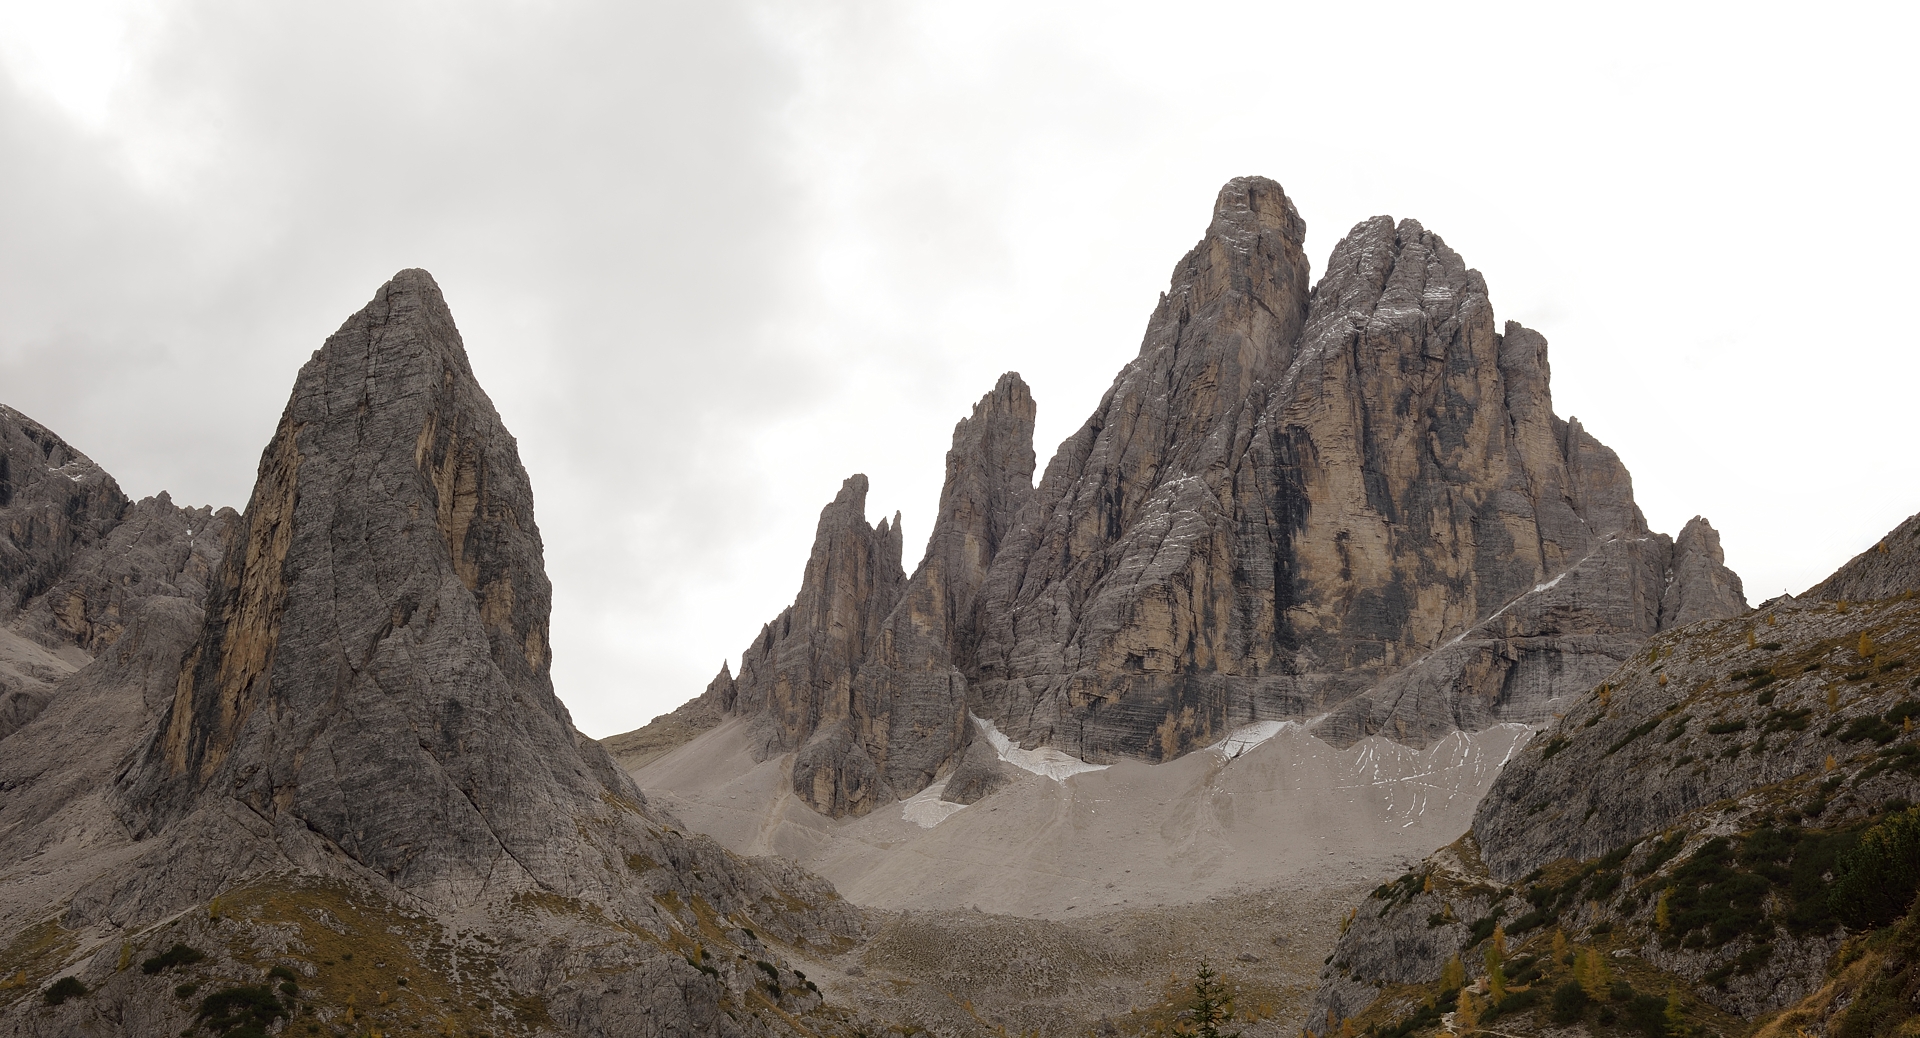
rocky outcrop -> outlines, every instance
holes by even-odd
[[[92,548],[74,554],[65,570],[41,593],[26,604],[14,626],[47,644],[70,642],[92,653],[117,641],[141,603],[155,597],[178,598],[197,604],[206,598],[209,576],[225,552],[238,515],[230,508],[180,508],[164,492],[127,507],[121,521]]]
[[[1335,949],[1308,1020],[1313,1031],[1351,1017],[1354,1029],[1432,1022],[1460,996],[1443,982],[1442,961],[1457,955],[1486,1008],[1489,947],[1499,924],[1509,947],[1507,1000],[1500,1032],[1551,1034],[1544,995],[1575,976],[1574,962],[1605,958],[1641,989],[1611,987],[1608,1014],[1639,1006],[1688,1015],[1695,1002],[1751,1019],[1815,996],[1833,977],[1827,966],[1846,937],[1899,918],[1900,910],[1877,919],[1841,893],[1859,886],[1846,873],[1862,866],[1848,854],[1868,824],[1912,826],[1911,802],[1920,796],[1920,675],[1920,602],[1903,592],[1854,601],[1782,598],[1744,616],[1723,618],[1739,590],[1713,581],[1719,546],[1703,520],[1694,520],[1674,549],[1674,583],[1696,577],[1662,601],[1669,622],[1679,622],[1706,597],[1706,618],[1659,634],[1512,757],[1477,808],[1471,833],[1361,906]],[[1821,586],[1897,590],[1870,580],[1892,572],[1903,527]]]
[[[879,636],[860,664],[847,716],[823,727],[797,758],[793,774],[794,791],[819,811],[837,816],[861,814],[896,797],[908,797],[929,785],[969,740],[967,682],[963,670],[979,620],[978,595],[991,563],[1032,487],[1034,402],[1019,375],[1008,373],[976,404],[972,416],[956,425],[938,511],[926,554],[881,625]]]
[[[601,740],[601,745],[622,769],[633,770],[667,753],[719,724],[733,708],[736,694],[735,681],[724,662],[721,670],[702,695],[683,704],[670,713],[656,717],[642,728]]]
[[[1801,597],[1829,601],[1869,601],[1920,592],[1920,513],[1908,518],[1866,551],[1858,555],[1825,580],[1805,592]]]
[[[1702,620],[1720,619],[1745,613],[1747,607],[1742,584],[1738,576],[1726,568],[1718,533],[1704,517],[1696,516],[1688,522],[1674,542],[1666,589],[1661,602],[1660,630],[1670,630]]]
[[[822,513],[796,603],[767,626],[743,655],[739,679],[723,673],[693,705],[701,715],[735,712],[761,721],[761,754],[795,751],[791,782],[796,794],[819,811],[837,816],[855,815],[925,788],[967,743],[967,683],[962,668],[979,621],[979,588],[1032,485],[1034,402],[1017,374],[1007,373],[956,427],[941,498],[926,554],[910,578],[901,571],[902,536],[898,516],[870,527],[864,517],[867,477],[854,475]],[[676,722],[670,714],[618,740],[660,741]]]

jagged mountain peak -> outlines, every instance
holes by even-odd
[[[1090,761],[1172,759],[1246,724],[1323,716],[1316,731],[1341,744],[1378,732],[1420,746],[1447,732],[1544,718],[1668,624],[1746,607],[1709,528],[1690,530],[1680,547],[1647,529],[1620,459],[1575,422],[1553,415],[1546,337],[1515,323],[1497,326],[1484,277],[1419,221],[1381,216],[1359,222],[1334,248],[1324,277],[1310,286],[1302,218],[1277,182],[1244,176],[1221,188],[1204,237],[1176,264],[1140,344],[1084,425],[1059,446],[1037,487],[995,442],[1031,438],[1030,396],[1007,375],[958,427],[926,560],[901,590],[861,583],[860,628],[877,633],[869,654],[836,656],[851,707],[811,710],[812,724],[781,723],[766,752],[798,747],[793,782],[802,799],[831,814],[862,813],[888,797],[913,793],[955,766],[968,740],[966,710],[991,719],[1020,746],[1046,745]],[[773,639],[794,637],[796,610],[771,626],[749,655],[764,662]],[[859,535],[833,550],[824,513],[815,559],[858,556]],[[1011,419],[1006,438],[979,432],[997,412]],[[743,692],[734,709],[753,716],[759,700]],[[890,734],[907,717],[915,738]]]

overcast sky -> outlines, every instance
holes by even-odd
[[[1917,437],[1914,5],[1603,5],[789,2],[590,3],[3,0],[0,15],[0,399],[54,428],[138,495],[240,507],[299,365],[398,268],[423,265],[441,281],[482,381],[522,446],[555,585],[555,681],[585,732],[625,731],[693,695],[794,596],[819,509],[853,471],[871,475],[870,518],[904,512],[910,569],[928,532],[951,428],[1004,369],[1022,371],[1039,402],[1042,465],[1130,358],[1173,265],[1203,232],[1220,183],[1253,172],[1280,180],[1305,216],[1316,277],[1342,233],[1375,213],[1420,219],[1486,275],[1496,312],[1550,338],[1555,406],[1621,453],[1652,526],[1671,533],[1698,512],[1715,523],[1753,601],[1809,586],[1920,506]]]

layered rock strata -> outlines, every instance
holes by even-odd
[[[824,514],[800,599],[748,649],[731,712],[767,718],[767,753],[796,750],[795,789],[820,811],[842,816],[916,791],[959,762],[970,734],[957,720],[969,708],[1026,746],[1049,745],[1090,761],[1171,759],[1251,722],[1319,717],[1316,732],[1341,744],[1376,733],[1418,745],[1451,731],[1546,718],[1666,628],[1747,608],[1706,520],[1690,523],[1677,542],[1647,529],[1620,459],[1583,428],[1552,413],[1546,339],[1514,323],[1497,326],[1484,280],[1438,237],[1411,220],[1362,221],[1335,248],[1320,283],[1309,288],[1304,222],[1277,183],[1242,177],[1222,188],[1206,236],[1177,266],[1140,346],[1084,426],[1061,445],[1036,488],[1010,456],[1028,448],[975,442],[961,423],[927,560],[899,593],[870,559],[877,536],[843,494]],[[1004,379],[968,422],[1003,413],[994,443],[1010,445],[1031,434],[1031,399]],[[979,471],[994,507],[969,511],[953,493],[956,471]],[[829,560],[857,577],[837,584],[836,612],[820,607]],[[968,539],[983,518],[993,537]]]

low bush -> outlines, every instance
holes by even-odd
[[[42,997],[46,1004],[53,1006],[61,1005],[72,999],[86,995],[89,989],[74,976],[66,976],[57,980],[44,991]]]
[[[195,964],[205,960],[205,954],[182,943],[175,943],[165,951],[144,960],[141,965],[143,973],[153,975],[176,966]]]
[[[286,1008],[266,985],[246,985],[227,988],[209,995],[201,1003],[196,1017],[214,1034],[235,1038],[262,1038],[269,1033],[274,1022],[287,1016]]]
[[[1861,929],[1887,925],[1902,915],[1920,888],[1920,811],[1911,808],[1891,815],[1862,834],[1857,845],[1837,856],[1828,900],[1834,914],[1850,926]]]
[[[1551,1002],[1551,1019],[1555,1024],[1570,1024],[1578,1021],[1583,1015],[1588,1003],[1588,995],[1578,982],[1569,980],[1563,983],[1554,990]]]

